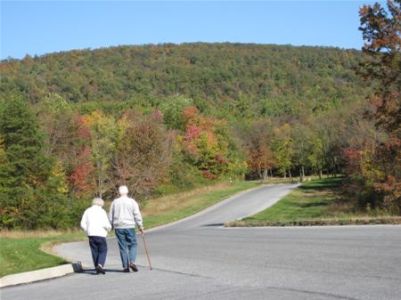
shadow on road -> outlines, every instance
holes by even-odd
[[[213,224],[209,224],[201,225],[204,227],[219,227],[224,226],[224,223],[211,223]]]
[[[93,268],[91,269],[82,269],[78,271],[75,272],[77,273],[91,275],[100,275],[95,271],[97,270]],[[106,273],[127,273],[120,269],[108,269],[106,268],[104,269]]]

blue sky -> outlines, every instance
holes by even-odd
[[[361,34],[358,29],[359,23],[358,8],[364,4],[371,4],[375,1],[344,0],[340,1],[319,0],[310,1],[154,1],[35,1],[1,0],[1,47],[0,58],[23,58],[26,54],[37,55],[74,49],[96,48],[123,45],[198,42],[228,42],[324,46],[360,49],[363,44]]]

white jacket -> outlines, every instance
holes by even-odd
[[[122,196],[114,200],[111,205],[109,214],[109,218],[114,228],[118,229],[129,228],[135,228],[136,224],[139,228],[143,228],[143,224],[142,217],[140,212],[138,203],[133,199],[126,195],[122,195]]]
[[[93,205],[86,209],[82,217],[81,222],[81,228],[86,232],[88,236],[96,236],[105,237],[107,236],[107,232],[111,230],[111,225],[108,219],[106,211],[98,205]]]

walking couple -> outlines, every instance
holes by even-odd
[[[107,244],[106,240],[107,232],[114,228],[118,243],[121,260],[124,272],[130,272],[130,268],[135,272],[139,271],[135,263],[137,253],[137,241],[135,227],[137,226],[140,233],[143,234],[143,222],[138,203],[132,198],[128,197],[128,188],[120,185],[119,190],[120,197],[112,201],[108,217],[106,211],[102,208],[105,202],[100,198],[94,198],[92,202],[92,206],[85,210],[81,220],[81,228],[87,233],[93,261],[97,273],[105,274],[104,266],[107,254]]]

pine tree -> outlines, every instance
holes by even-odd
[[[4,107],[0,115],[1,155],[2,162],[0,166],[0,190],[1,212],[0,227],[33,227],[36,217],[34,208],[41,204],[35,202],[37,191],[45,185],[48,179],[51,168],[51,161],[42,154],[43,138],[40,133],[37,121],[26,103],[21,99],[12,99],[5,102]]]

